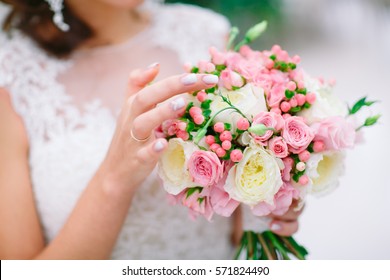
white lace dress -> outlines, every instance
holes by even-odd
[[[162,71],[159,78],[182,72],[182,63],[208,58],[207,50],[210,45],[222,47],[228,31],[228,23],[224,18],[204,9],[184,5],[157,6],[152,10],[153,18],[150,27],[128,41],[122,44],[85,51],[76,51],[69,60],[59,60],[47,55],[29,40],[21,35],[15,34],[11,40],[3,38],[0,47],[0,87],[4,87],[10,92],[15,111],[22,117],[29,137],[30,151],[29,158],[31,177],[36,204],[47,242],[51,241],[57,234],[72,210],[77,200],[102,161],[109,145],[114,129],[116,116],[123,101],[128,74],[132,69],[146,66],[154,62],[160,62]],[[112,255],[113,259],[220,259],[231,258],[232,249],[230,243],[230,219],[215,217],[211,224],[200,218],[194,222],[188,218],[187,211],[183,206],[170,206],[154,172],[139,189],[134,199]]]

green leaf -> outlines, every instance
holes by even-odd
[[[200,192],[204,189],[201,187],[192,187],[194,188],[189,188],[187,191],[186,195],[186,199],[187,199],[193,194],[196,192],[202,193]]]
[[[216,70],[220,72],[224,70],[224,68],[225,70],[227,66],[225,65],[216,65]]]
[[[379,114],[374,116],[368,117],[365,121],[364,126],[371,126],[377,123],[378,119],[382,116]]]
[[[190,120],[187,124],[186,131],[189,133],[193,131],[195,127],[195,123],[191,121]]]
[[[293,91],[291,91],[287,89],[285,91],[285,95],[287,99],[291,99],[295,94],[295,92]]]
[[[276,56],[275,54],[272,55],[268,57],[272,60],[275,61],[277,57]]]
[[[204,111],[205,110],[210,108],[210,103],[211,105],[212,100],[209,99],[205,100],[205,101],[201,103],[201,107]]]
[[[224,123],[224,129],[226,130],[230,130],[231,128],[231,124],[229,123]]]
[[[210,116],[212,112],[210,109],[205,109],[207,110],[203,110],[203,116],[206,118],[210,117]]]
[[[295,107],[294,107],[290,109],[291,114],[292,113],[296,113],[301,111],[301,107],[299,106]]]
[[[198,67],[194,67],[191,69],[191,73],[198,73],[199,72],[199,68]]]
[[[209,88],[204,91],[207,93],[214,93],[216,89],[215,87],[211,87],[213,88]]]
[[[311,107],[311,104],[307,102],[305,102],[305,105],[304,103],[303,108],[308,109]]]
[[[378,101],[366,101],[367,97],[363,97],[354,104],[349,110],[349,115],[352,115],[358,112],[362,107],[366,106],[370,106]]]

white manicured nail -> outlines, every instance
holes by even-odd
[[[270,229],[273,231],[278,231],[282,229],[281,225],[279,224],[277,224],[275,223],[271,225]]]
[[[195,74],[189,74],[181,78],[181,82],[185,85],[191,85],[197,82],[197,75]]]
[[[209,74],[211,75],[206,75],[202,77],[203,82],[207,84],[214,84],[218,83],[219,78],[217,77],[219,76],[213,75]]]
[[[158,64],[160,63],[155,62],[157,63],[153,63],[151,64],[146,68],[149,69],[155,68],[160,65]]]
[[[154,148],[154,150],[157,152],[159,152],[163,150],[164,149],[164,145],[163,141],[159,140],[155,143]]]
[[[176,111],[182,109],[186,104],[186,102],[183,97],[179,97],[179,98],[174,99],[176,100],[171,101],[170,105],[173,111]]]

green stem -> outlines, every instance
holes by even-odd
[[[272,243],[281,254],[283,258],[284,259],[289,260],[290,258],[288,256],[287,252],[281,243],[273,233],[269,231],[267,231],[263,234],[266,234],[271,241]]]
[[[249,231],[245,232],[245,233],[247,236],[248,243],[247,252],[247,260],[252,260],[254,259],[253,255],[254,257],[254,250],[253,237],[251,232]]]
[[[234,51],[236,51],[236,52],[240,50],[241,47],[250,43],[250,39],[249,41],[248,38],[245,37],[244,39],[235,46]]]
[[[304,260],[305,258],[299,251],[294,248],[293,244],[291,244],[289,240],[285,237],[279,236],[279,237],[283,242],[287,249],[296,257],[301,260]]]
[[[266,258],[266,259],[271,260],[276,260],[277,258],[275,252],[271,252],[271,248],[268,245],[264,238],[263,234],[257,234],[257,236],[263,250],[264,254]]]
[[[237,251],[234,258],[235,260],[239,260],[238,259],[240,256],[243,250],[247,245],[247,239],[245,234],[243,234],[240,242],[240,246]]]

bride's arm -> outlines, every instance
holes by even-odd
[[[64,226],[50,244],[45,245],[34,205],[28,166],[28,147],[23,126],[15,127],[15,123],[19,122],[8,101],[0,100],[0,225],[0,259],[18,258],[55,259],[104,259],[109,257],[129,208],[134,193],[137,187],[152,171],[161,153],[167,146],[166,139],[138,142],[130,138],[130,129],[138,139],[147,138],[163,120],[173,118],[185,108],[185,101],[181,97],[155,108],[156,104],[182,92],[193,91],[215,86],[217,76],[188,74],[184,76],[174,76],[149,86],[145,87],[158,74],[158,66],[142,71],[138,71],[130,77],[129,95],[123,107],[117,124],[117,128],[105,159],[84,191]]]

